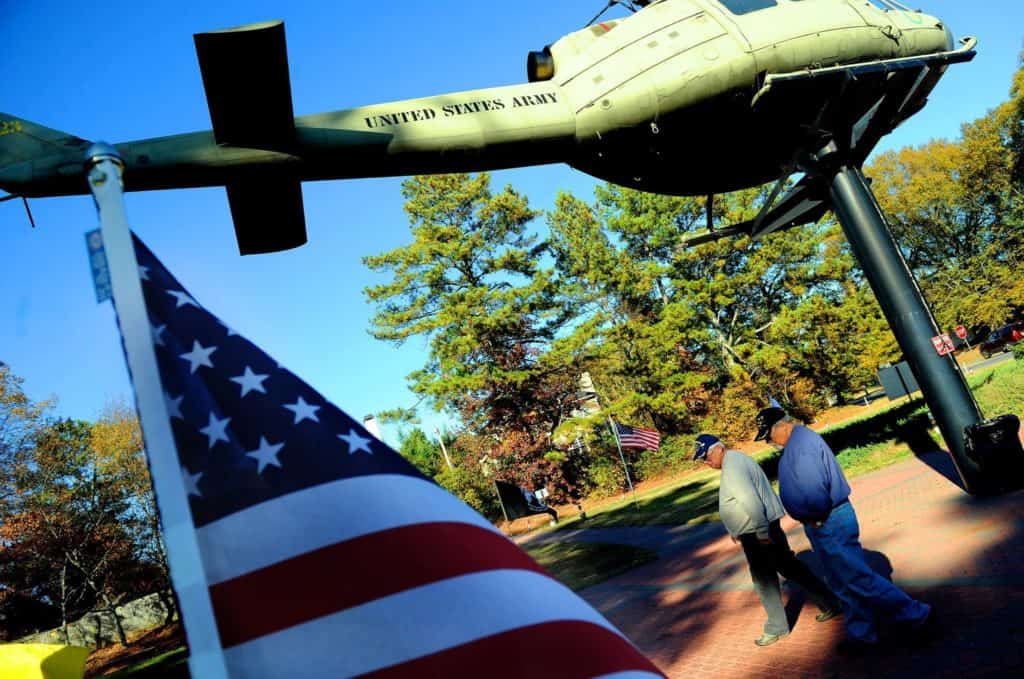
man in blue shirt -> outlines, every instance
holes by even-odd
[[[781,409],[773,407],[762,410],[757,417],[758,430],[755,440],[766,440],[783,449],[778,472],[781,500],[787,512],[804,525],[805,532],[822,565],[826,581],[842,602],[847,635],[846,648],[857,649],[877,644],[877,617],[883,617],[914,632],[923,632],[931,616],[931,606],[912,598],[868,566],[859,539],[859,527],[853,507],[849,502],[850,488],[832,450],[817,433],[793,422]]]

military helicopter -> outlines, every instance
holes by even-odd
[[[882,136],[920,109],[948,64],[973,58],[975,41],[967,38],[957,47],[951,30],[939,20],[890,0],[610,0],[633,12],[624,18],[592,23],[527,56],[527,83],[383,103],[296,118],[293,112],[283,23],[267,22],[194,35],[213,130],[116,144],[125,165],[126,191],[222,185],[226,188],[241,254],[264,253],[295,247],[307,242],[300,181],[486,170],[562,162],[590,175],[640,190],[679,195],[711,195],[777,180],[772,198],[756,221],[709,234],[712,239],[740,231],[757,235],[819,218],[827,208],[827,187],[806,178],[776,202],[785,182],[812,151],[836,135],[856,135],[850,145],[862,161]],[[0,184],[10,199],[89,193],[82,171],[82,154],[91,142],[0,112]]]

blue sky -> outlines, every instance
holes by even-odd
[[[149,2],[70,3],[40,0],[5,4],[0,34],[5,56],[0,88],[0,110],[87,138],[117,142],[209,128],[209,119],[192,40],[195,32],[278,18],[285,20],[295,113],[299,115],[452,91],[524,82],[526,53],[579,28],[604,5],[604,0],[489,2],[298,2],[156,0]],[[382,279],[363,268],[360,257],[398,247],[411,239],[396,178],[307,183],[303,186],[310,244],[288,253],[239,258],[223,188],[214,188],[128,194],[127,208],[134,229],[200,302],[355,417],[415,402],[404,377],[425,362],[425,342],[414,339],[399,347],[374,340],[367,333],[371,311],[361,292]],[[95,304],[83,235],[98,224],[90,197],[33,200],[32,209],[39,228],[30,229],[19,202],[0,203],[0,359],[11,366],[32,398],[57,397],[59,415],[93,419],[109,399],[130,398],[130,387],[111,306]],[[952,67],[934,93],[929,106],[882,142],[880,150],[958,135],[960,123],[979,117],[1005,98],[1024,38],[1024,4],[1017,0],[922,0],[920,8],[945,20],[957,34],[979,37],[978,57],[972,63]],[[589,198],[595,182],[565,165],[493,173],[495,186],[511,183],[541,209],[550,209],[559,189]],[[445,421],[424,412],[427,426]],[[395,432],[385,428],[385,437],[393,442]]]

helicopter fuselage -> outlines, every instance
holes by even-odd
[[[777,178],[792,161],[793,138],[805,134],[817,111],[794,102],[786,118],[759,114],[751,103],[766,75],[938,52],[952,48],[952,33],[938,20],[923,14],[880,10],[866,0],[779,0],[773,5],[738,15],[716,0],[662,0],[627,18],[594,25],[561,38],[549,48],[555,69],[551,80],[405,100],[295,118],[295,140],[285,148],[257,148],[219,143],[209,131],[116,144],[124,156],[126,189],[137,190],[226,184],[249,173],[309,180],[482,170],[561,162],[597,177],[635,188],[673,194],[710,194],[753,185]],[[0,169],[0,186],[27,197],[85,192],[79,155],[61,154],[31,158],[17,166]]]

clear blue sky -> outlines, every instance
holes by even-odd
[[[452,91],[525,82],[525,54],[579,28],[604,5],[604,0],[361,2],[171,1],[78,3],[40,0],[5,4],[0,29],[5,64],[0,82],[0,110],[87,138],[117,142],[209,128],[209,120],[191,35],[196,32],[277,18],[285,20],[295,112],[299,115]],[[424,363],[425,343],[416,339],[399,348],[372,339],[367,332],[371,311],[361,290],[381,280],[363,267],[359,258],[399,246],[411,239],[399,192],[400,178],[307,183],[303,186],[310,244],[284,254],[239,258],[224,191],[218,188],[128,194],[127,206],[133,228],[199,301],[355,417],[415,402],[404,377]],[[110,398],[130,398],[130,388],[111,306],[95,304],[83,236],[98,223],[90,197],[38,199],[31,204],[39,228],[31,231],[19,202],[0,203],[0,360],[10,364],[32,398],[57,397],[59,415],[92,419]],[[978,57],[972,63],[952,67],[938,87],[929,106],[883,142],[879,149],[922,143],[933,137],[957,137],[960,123],[980,116],[1005,98],[1024,38],[1024,4],[1017,0],[922,0],[921,8],[945,20],[957,34],[979,37]],[[513,183],[537,208],[550,209],[559,189],[590,199],[594,180],[560,165],[494,173],[495,184]],[[444,420],[425,413],[429,426]]]

